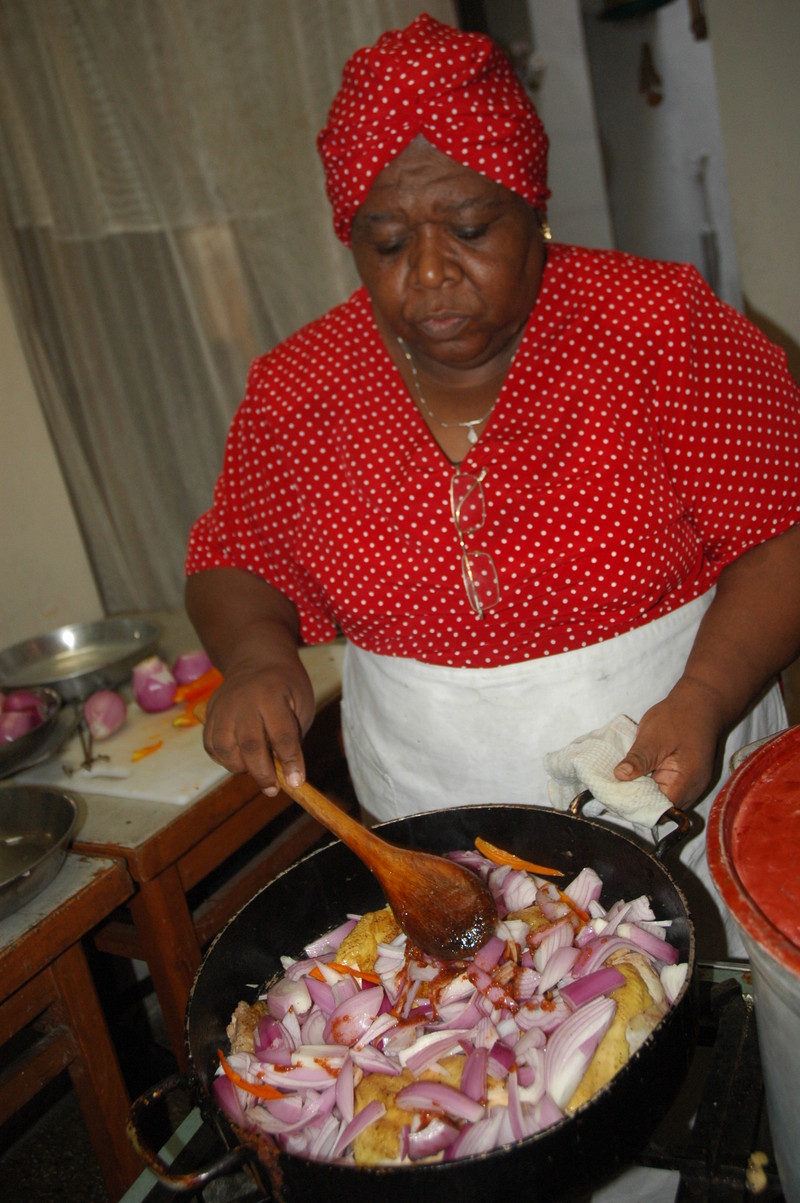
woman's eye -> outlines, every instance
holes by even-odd
[[[479,225],[463,226],[454,228],[454,234],[459,240],[468,242],[477,240],[486,234],[488,227],[488,223],[484,223]]]

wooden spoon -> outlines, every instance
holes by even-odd
[[[498,919],[496,904],[488,886],[471,870],[437,855],[398,847],[384,840],[358,822],[307,782],[295,788],[287,783],[281,766],[276,761],[276,771],[281,788],[356,854],[375,876],[400,927],[412,943],[429,955],[446,961],[464,958],[485,944],[494,932]]]

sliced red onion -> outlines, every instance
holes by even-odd
[[[381,986],[374,986],[357,992],[355,996],[347,998],[336,1007],[332,1013],[326,1029],[326,1040],[351,1047],[369,1027],[376,1017],[383,1001],[383,991]]]
[[[309,975],[305,979],[305,985],[312,1001],[328,1016],[332,1013],[336,1006],[336,1002],[333,990],[329,983],[317,980]]]
[[[684,986],[689,968],[687,963],[679,964],[666,964],[661,968],[660,979],[668,1004],[671,1006]]]
[[[625,985],[626,979],[619,969],[613,966],[604,966],[592,973],[561,986],[559,991],[562,998],[566,999],[570,1006],[576,1009],[597,997],[607,994],[621,986]]]
[[[243,1106],[240,1100],[240,1094],[246,1093],[238,1090],[230,1079],[223,1072],[214,1078],[211,1085],[212,1094],[217,1103],[229,1118],[240,1126],[245,1126],[247,1122]]]
[[[488,1056],[488,1070],[489,1076],[499,1081],[505,1080],[514,1061],[513,1050],[498,1040],[492,1047]]]
[[[127,715],[127,707],[125,701],[117,692],[110,690],[99,690],[90,695],[83,704],[83,716],[92,738],[98,742],[108,738],[119,730],[124,725]]]
[[[354,1117],[354,1081],[353,1062],[349,1054],[345,1059],[336,1081],[335,1092],[335,1102],[344,1121],[348,1124]]]
[[[413,1083],[399,1091],[395,1097],[395,1104],[402,1109],[444,1112],[456,1118],[474,1122],[484,1115],[484,1107],[459,1090],[439,1081],[421,1081]]]
[[[487,1117],[462,1128],[457,1139],[445,1150],[444,1156],[445,1162],[468,1156],[486,1153],[497,1147],[503,1123],[503,1108],[495,1107],[490,1110]]]
[[[357,921],[354,916],[305,947],[306,957],[313,958],[320,957],[327,953],[336,951],[355,926]]]
[[[571,970],[580,953],[578,949],[571,946],[557,948],[551,955],[542,970],[540,979],[537,989],[540,995],[545,994],[558,984]]]
[[[472,962],[485,972],[490,973],[500,961],[506,949],[506,941],[495,935],[490,938],[483,947],[473,955]]]
[[[353,1062],[357,1066],[365,1073],[376,1073],[391,1076],[398,1076],[401,1072],[399,1064],[375,1047],[368,1045],[361,1048],[357,1045],[350,1050],[350,1056]]]
[[[303,1015],[312,1007],[312,999],[305,981],[301,980],[297,981],[282,977],[270,990],[267,999],[267,1004],[270,1015],[279,1021],[284,1020],[288,1012],[292,1011],[296,1015]]]
[[[485,1103],[487,1092],[488,1062],[489,1055],[487,1048],[476,1048],[466,1056],[463,1066],[460,1085],[462,1092],[474,1101],[480,1103]]]
[[[598,901],[602,892],[602,880],[593,868],[584,867],[576,878],[565,887],[564,892],[580,909],[588,912],[591,904]]]
[[[177,683],[170,670],[158,656],[150,656],[134,667],[132,677],[134,699],[142,709],[148,712],[162,712],[173,705]]]
[[[458,1128],[443,1118],[434,1116],[424,1127],[418,1130],[409,1130],[407,1137],[407,1156],[411,1162],[434,1156],[449,1147],[458,1136],[459,1132]]]
[[[440,1057],[447,1055],[460,1046],[460,1037],[466,1033],[454,1031],[450,1031],[443,1034],[439,1032],[425,1033],[408,1048],[398,1052],[398,1059],[403,1067],[408,1069],[416,1075]]]
[[[667,942],[664,936],[658,936],[632,923],[619,924],[618,931],[620,937],[631,940],[638,947],[656,960],[669,964],[678,963],[679,953],[676,947]]]
[[[285,1026],[279,1021],[267,1014],[259,1020],[254,1033],[254,1046],[256,1051],[272,1049],[283,1049],[289,1051],[296,1046]]]
[[[364,1107],[343,1129],[334,1147],[333,1154],[334,1159],[340,1156],[349,1145],[368,1127],[386,1114],[386,1107],[377,1100],[373,1100]]]
[[[315,1005],[304,1017],[301,1026],[301,1038],[302,1044],[318,1044],[323,1043],[328,1022],[328,1015]]]
[[[616,1004],[610,999],[599,997],[573,1013],[552,1034],[545,1050],[545,1071],[547,1092],[559,1108],[564,1108],[577,1087],[600,1040],[609,1026],[616,1011]]]
[[[180,654],[176,659],[172,667],[172,674],[177,684],[182,685],[196,680],[213,667],[210,657],[202,649]]]

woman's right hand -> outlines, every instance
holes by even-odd
[[[186,610],[210,657],[225,679],[210,698],[205,717],[204,744],[209,755],[232,773],[248,772],[265,793],[273,797],[279,790],[272,754],[280,760],[289,783],[297,786],[306,778],[301,743],[313,720],[316,711],[313,688],[298,654],[298,617],[292,602],[263,580],[247,572],[227,567],[202,571],[188,578],[186,586]]]
[[[274,796],[279,791],[272,754],[281,762],[289,785],[298,785],[306,778],[301,743],[315,716],[314,689],[297,654],[292,659],[266,665],[249,664],[226,671],[223,682],[210,698],[205,719],[204,745],[209,755],[232,773],[248,772],[266,795]]]

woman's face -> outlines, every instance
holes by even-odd
[[[430,371],[437,367],[465,371],[487,365],[507,352],[527,320],[537,296],[544,264],[544,250],[536,213],[520,196],[449,158],[418,138],[379,174],[352,224],[352,248],[358,272],[370,295],[378,325],[385,339],[401,337]]]

